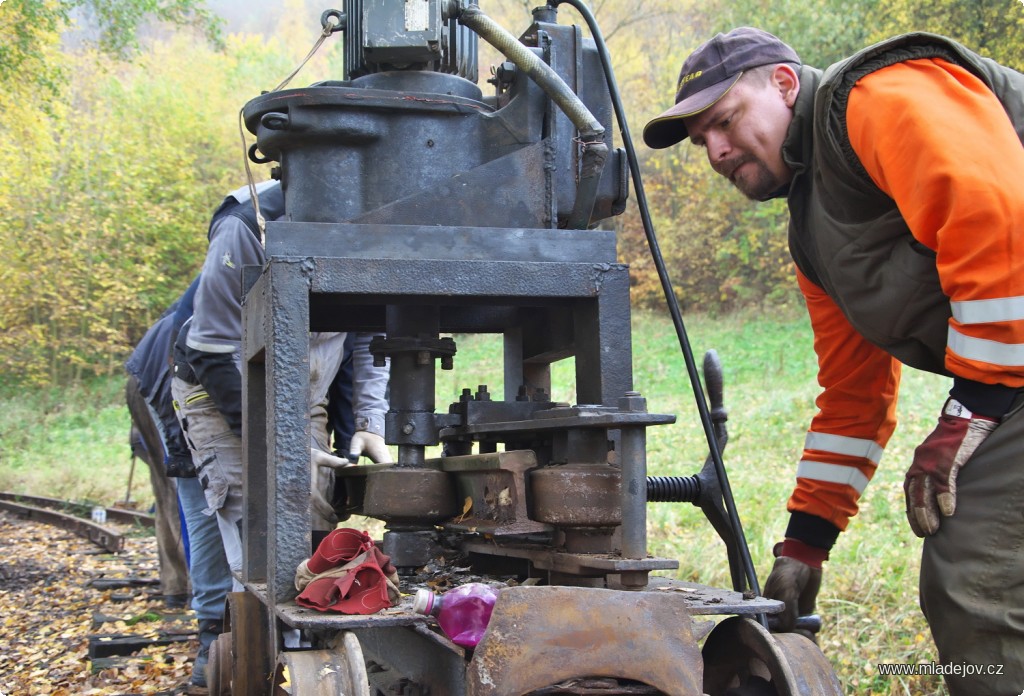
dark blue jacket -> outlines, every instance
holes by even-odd
[[[198,276],[180,298],[169,307],[146,333],[125,363],[126,370],[138,380],[140,392],[159,419],[165,445],[164,460],[168,477],[195,476],[192,459],[174,411],[171,393],[171,358],[174,341],[182,324],[192,313],[193,299],[198,283]]]

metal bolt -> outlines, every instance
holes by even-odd
[[[629,571],[620,573],[620,584],[626,589],[640,590],[645,588],[648,584],[648,573],[645,571]]]
[[[412,434],[415,430],[415,426],[413,422],[408,422],[402,426],[402,430],[403,434],[408,435]]]
[[[502,84],[508,84],[514,81],[517,70],[516,64],[510,61],[507,61],[500,64],[495,71],[495,77],[498,82]]]
[[[634,412],[645,412],[647,409],[646,399],[637,391],[628,391],[619,399],[618,408],[623,411]]]

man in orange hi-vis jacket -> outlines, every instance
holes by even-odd
[[[720,34],[698,48],[683,64],[674,106],[647,124],[643,138],[650,147],[664,149],[687,138],[705,148],[711,167],[753,200],[787,197],[791,216],[789,244],[812,324],[822,386],[788,506],[790,521],[764,593],[787,603],[781,623],[790,630],[797,614],[813,610],[824,560],[849,521],[895,427],[895,403],[902,364],[953,377],[953,385],[934,430],[916,450],[904,483],[908,520],[915,533],[924,539],[919,596],[943,663],[963,666],[945,677],[953,696],[1021,694],[1024,684],[1024,340],[1024,76],[940,36],[920,33],[899,36],[868,48],[822,72],[802,64],[794,50],[767,32],[745,27]]]

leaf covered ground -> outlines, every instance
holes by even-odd
[[[188,610],[168,610],[159,595],[156,544],[154,537],[128,537],[122,554],[110,555],[85,539],[58,528],[18,518],[0,510],[0,693],[4,696],[71,696],[206,693],[187,688],[196,646],[193,615]],[[111,663],[90,659],[90,635],[95,645],[110,642],[116,634],[155,637],[159,635],[181,637],[167,645],[150,645],[130,656],[111,658]],[[89,584],[97,579],[114,580],[131,579],[129,587],[100,589]]]

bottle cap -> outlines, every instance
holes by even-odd
[[[421,588],[417,590],[414,600],[412,609],[414,613],[426,615],[430,615],[433,608],[435,598],[434,593],[429,590]]]

